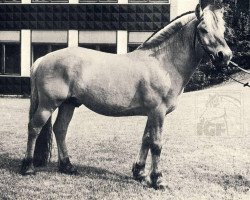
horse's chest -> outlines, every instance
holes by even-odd
[[[141,86],[141,90],[143,94],[143,99],[142,97],[145,106],[148,107],[152,107],[150,108],[156,107],[160,104],[165,104],[165,105],[168,109],[172,108],[171,109],[175,107],[178,96],[182,93],[182,88],[180,83],[174,79],[172,77],[169,73],[167,74],[161,71],[158,72],[160,73],[157,73],[152,76],[151,77],[150,81],[145,83]]]

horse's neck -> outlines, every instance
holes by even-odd
[[[157,56],[159,58],[162,60],[161,62],[164,68],[168,71],[174,68],[181,76],[183,81],[183,85],[186,85],[189,80],[202,59],[203,55],[203,50],[199,44],[196,35],[196,29],[197,21],[198,20],[194,19],[180,30],[167,41],[166,41],[164,45]]]

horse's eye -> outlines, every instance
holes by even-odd
[[[201,28],[200,31],[201,33],[206,34],[209,32],[204,28]]]

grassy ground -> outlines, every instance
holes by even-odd
[[[250,199],[250,139],[249,135],[250,125],[250,109],[249,100],[250,94],[249,89],[234,85],[229,85],[214,89],[184,94],[181,98],[177,110],[166,117],[164,136],[164,144],[161,164],[169,189],[162,191],[156,191],[150,188],[146,188],[132,179],[131,168],[137,155],[146,119],[142,117],[130,117],[118,118],[106,117],[93,113],[83,106],[76,110],[68,132],[67,142],[72,161],[78,168],[81,174],[77,176],[63,175],[57,172],[57,150],[54,144],[52,161],[47,168],[39,168],[36,176],[24,177],[18,174],[21,160],[24,155],[26,146],[29,99],[0,99],[0,128],[0,199],[146,199],[234,199]],[[216,93],[217,95],[224,94],[238,99],[239,104],[236,110],[229,104],[223,109],[227,111],[228,132],[217,129],[211,126],[209,130],[196,128],[205,107],[212,111],[208,116],[216,113],[212,108],[217,108],[214,103],[211,107],[206,104],[208,98]],[[218,103],[226,105],[222,100]],[[221,112],[219,107],[216,112]],[[222,124],[218,120],[216,124]]]

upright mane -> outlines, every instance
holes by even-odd
[[[185,13],[177,17],[168,24],[168,25],[152,34],[145,42],[140,45],[137,49],[148,49],[156,47],[160,45],[165,41],[167,40],[173,35],[177,32],[184,26],[194,19],[196,18],[193,11],[192,11]]]

